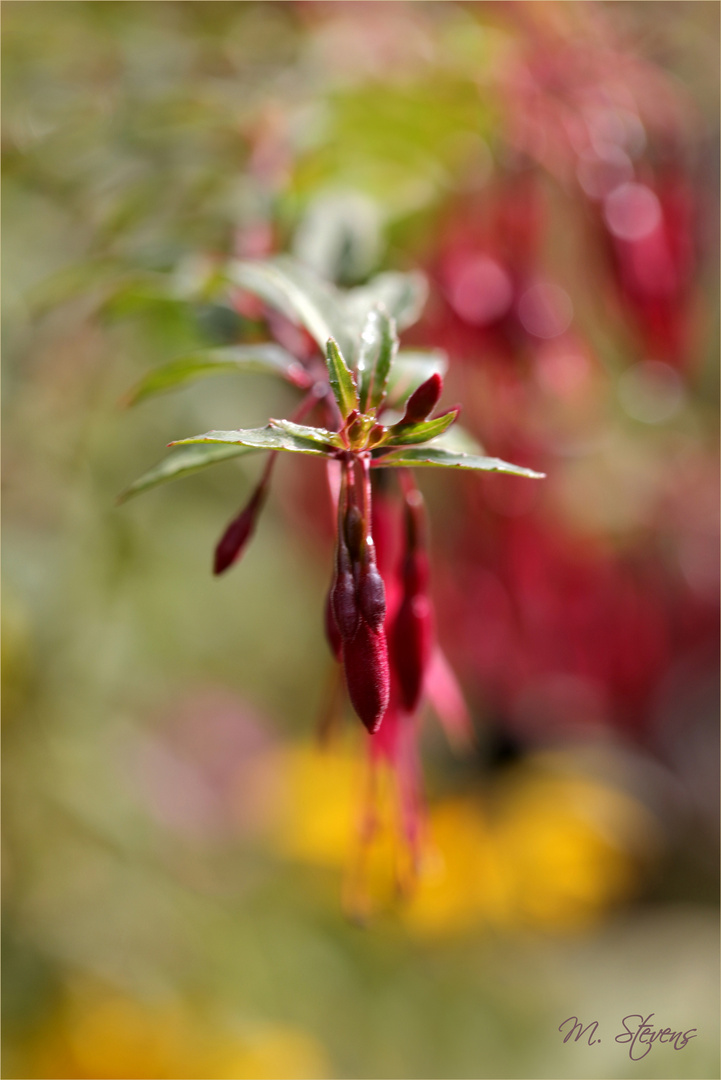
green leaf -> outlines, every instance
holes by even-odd
[[[360,411],[364,413],[369,409],[375,409],[380,406],[384,398],[389,375],[398,344],[394,323],[383,306],[377,305],[368,312],[361,334],[357,365],[359,388]]]
[[[360,191],[351,189],[335,190],[331,187],[324,187],[317,190],[310,199],[294,232],[293,253],[302,263],[310,267],[323,278],[335,282],[354,282],[366,278],[378,261],[382,248],[382,214],[379,204]]]
[[[382,445],[403,445],[427,442],[436,437],[442,435],[455,421],[459,412],[457,408],[433,419],[412,424],[396,424],[389,428],[389,436]]]
[[[374,456],[373,467],[440,467],[481,471],[494,471],[532,478],[544,478],[545,474],[506,462],[497,458],[452,452],[432,446],[412,448],[394,451],[384,454],[382,449]]]
[[[345,445],[342,438],[338,432],[334,432],[318,427],[306,425],[301,425],[285,419],[271,419],[268,426],[279,429],[296,438],[306,440],[315,444],[325,446],[329,445],[342,449]]]
[[[295,431],[287,430],[279,421],[271,421],[266,427],[255,429],[245,429],[229,431],[213,431],[173,442],[170,446],[213,443],[238,445],[253,450],[274,450],[295,452],[319,456],[328,456],[338,444],[339,437],[337,433],[315,428],[305,428],[300,425],[292,425]],[[290,425],[289,421],[282,421],[283,425]],[[327,438],[320,438],[319,432]],[[315,433],[310,436],[307,432]]]
[[[128,274],[123,272],[112,258],[97,256],[67,264],[55,272],[43,277],[33,285],[28,286],[25,295],[26,301],[33,311],[39,313],[67,302],[80,294],[87,301],[93,297],[94,305],[101,307],[121,289],[127,287]]]
[[[226,276],[231,283],[256,295],[295,323],[305,327],[324,352],[328,338],[335,338],[345,355],[353,357],[354,345],[341,294],[331,285],[321,280],[310,270],[286,256],[279,256],[271,260],[245,261],[231,261],[226,268]]]
[[[217,463],[252,452],[250,448],[243,446],[201,444],[201,445],[184,446],[165,458],[128,487],[118,497],[117,502],[121,503],[141,493],[166,482],[183,477]]]
[[[301,364],[287,351],[275,344],[260,344],[256,345],[222,347],[201,351],[182,357],[152,370],[133,388],[123,400],[123,404],[131,406],[150,397],[173,390],[209,376],[243,372],[269,373],[277,375],[298,386],[307,387],[309,380]]]
[[[326,345],[327,365],[329,374],[330,384],[343,419],[345,420],[352,411],[358,409],[359,403],[354,378],[346,363],[342,354],[333,338],[329,338]]]
[[[346,296],[347,309],[357,326],[362,325],[365,315],[369,308],[381,303],[396,323],[399,331],[405,329],[418,320],[428,295],[428,285],[425,276],[419,272],[402,273],[396,272],[386,272],[376,276],[366,284],[349,291]]]
[[[123,276],[106,294],[100,306],[101,313],[110,317],[123,317],[150,308],[180,309],[186,303],[183,298],[174,293],[167,274],[155,273],[141,273]]]
[[[433,374],[437,373],[442,376],[447,372],[448,362],[446,354],[440,351],[421,351],[401,350],[397,354],[391,368],[388,381],[385,405],[389,407],[400,408],[414,391]]]

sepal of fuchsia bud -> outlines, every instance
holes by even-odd
[[[341,572],[336,575],[331,591],[331,598],[332,608],[338,630],[343,640],[350,640],[355,634],[358,628],[359,614],[356,598],[355,583],[351,572]]]
[[[440,399],[443,387],[443,379],[439,373],[434,373],[413,392],[406,404],[405,413],[401,422],[403,424],[418,423],[426,420]]]
[[[358,628],[360,615],[356,595],[356,586],[346,545],[341,541],[338,547],[336,562],[336,570],[330,592],[332,610],[337,628],[343,641],[350,640],[355,634]]]
[[[382,626],[377,630],[372,629],[365,620],[361,617],[356,635],[343,643],[343,659],[347,688],[354,709],[370,734],[376,733],[379,729],[390,699],[390,674],[386,634]]]
[[[262,482],[256,489],[248,503],[241,512],[227,527],[216,546],[214,556],[214,567],[213,571],[215,575],[221,574],[237,561],[251,536],[264,501],[267,486]]]
[[[332,654],[336,660],[340,662],[342,658],[342,652],[343,640],[338,627],[333,609],[332,592],[332,584],[326,595],[324,611],[324,627],[327,641]]]
[[[365,541],[365,526],[361,512],[357,505],[350,505],[346,512],[344,522],[344,538],[353,564],[357,564],[361,558]]]
[[[383,624],[386,612],[386,606],[385,585],[373,558],[362,565],[359,574],[357,590],[359,608],[364,619],[373,630],[378,630]]]

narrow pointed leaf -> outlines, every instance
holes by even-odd
[[[169,481],[181,478],[220,462],[252,452],[254,448],[237,445],[222,445],[201,444],[181,447],[165,458],[124,490],[116,501],[121,503],[152,488]]]
[[[353,411],[358,409],[359,403],[354,379],[335,340],[329,338],[326,348],[327,364],[330,382],[338,407],[344,420]]]
[[[231,444],[245,447],[252,450],[274,450],[295,452],[327,457],[338,444],[338,434],[314,428],[304,429],[302,425],[293,425],[295,432],[286,430],[278,424],[271,423],[265,427],[256,429],[243,429],[228,431],[213,431],[173,442],[170,446],[202,444]],[[315,434],[311,436],[307,432],[322,433],[327,438],[320,438]],[[302,431],[307,433],[301,435],[296,432]]]
[[[357,326],[361,327],[367,310],[380,302],[395,321],[399,330],[406,329],[418,320],[428,295],[428,285],[425,276],[419,272],[402,273],[396,272],[386,272],[376,276],[366,284],[349,291],[346,298],[347,309]]]
[[[243,372],[275,374],[298,386],[308,386],[309,379],[301,364],[286,350],[274,344],[255,345],[222,347],[202,351],[182,357],[152,370],[133,388],[123,400],[123,404],[131,406],[150,397],[176,389],[210,376]]]
[[[459,410],[456,408],[436,418],[414,424],[397,424],[389,428],[389,436],[384,445],[407,445],[427,442],[446,431],[456,420]]]
[[[357,365],[359,388],[360,411],[364,413],[369,409],[376,409],[384,399],[390,371],[397,351],[398,341],[394,322],[382,305],[377,305],[368,312],[361,334]]]
[[[226,277],[231,283],[252,293],[295,323],[305,327],[324,352],[328,338],[333,337],[348,356],[352,355],[353,343],[348,327],[341,294],[331,285],[322,281],[310,270],[285,255],[270,260],[246,261],[231,261],[226,268]]]
[[[448,365],[446,354],[440,351],[418,351],[402,350],[397,353],[392,365],[387,384],[385,406],[401,410],[412,393],[433,374],[445,375]]]
[[[544,478],[546,474],[506,462],[497,458],[451,452],[431,445],[426,447],[411,447],[385,453],[381,450],[374,454],[373,467],[439,467],[483,471],[494,471],[531,478]]]

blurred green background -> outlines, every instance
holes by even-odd
[[[11,2],[3,4],[3,443],[4,1077],[710,1077],[719,1076],[717,640],[718,546],[718,5],[709,3],[522,4],[415,3]],[[519,444],[550,473],[538,518],[553,543],[567,537],[642,566],[636,606],[652,628],[670,626],[666,651],[637,698],[605,683],[603,720],[575,731],[549,715],[558,699],[518,673],[524,701],[511,705],[504,679],[520,652],[512,640],[490,660],[481,629],[501,580],[482,539],[464,534],[465,510],[488,498],[493,536],[522,546],[531,535],[524,508],[507,505],[498,485],[424,476],[436,549],[439,634],[468,698],[480,748],[458,758],[429,724],[422,737],[432,842],[416,896],[398,903],[389,887],[390,835],[370,872],[376,916],[364,930],[343,916],[343,879],[352,855],[365,735],[349,722],[338,744],[322,753],[312,739],[330,676],[321,618],[331,559],[321,474],[283,461],[253,544],[228,577],[210,576],[213,543],[251,490],[263,464],[254,458],[228,463],[116,507],[116,494],[162,456],[169,440],[205,430],[257,426],[294,408],[294,392],[261,375],[214,379],[125,412],[118,401],[149,368],[196,348],[243,339],[253,328],[241,307],[203,300],[194,288],[207,259],[285,249],[348,286],[379,270],[422,267],[432,279],[428,316],[413,340],[451,352],[450,394],[493,454]],[[689,288],[633,320],[636,300],[607,259],[590,194],[576,185],[573,114],[607,93],[616,115],[645,123],[649,148],[638,150],[638,179],[679,165],[696,212]],[[573,300],[575,335],[592,358],[575,383],[557,356],[486,332],[443,282],[473,210],[503,198],[522,174],[541,186],[545,237],[534,257]],[[683,1050],[657,1045],[636,1064],[613,1038],[626,1014],[654,1012],[657,1025],[699,1032]],[[654,320],[677,312],[689,323],[685,360],[652,352]],[[570,1015],[600,1022],[601,1044],[563,1043],[557,1026]],[[564,645],[577,633],[565,598],[554,623],[540,610],[540,635]],[[613,619],[598,628],[598,652],[629,629]],[[578,681],[564,684],[563,708],[576,709]],[[647,642],[631,630],[625,648],[636,657]]]

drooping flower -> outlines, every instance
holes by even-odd
[[[122,498],[236,455],[266,450],[272,455],[249,501],[225,530],[215,552],[215,573],[222,573],[238,560],[249,540],[266,497],[279,451],[325,458],[332,475],[336,522],[336,541],[332,577],[324,610],[325,631],[334,657],[342,664],[350,703],[371,736],[371,769],[387,762],[397,777],[401,807],[401,831],[411,853],[417,850],[419,833],[420,779],[415,746],[415,715],[433,670],[440,671],[434,639],[423,501],[408,471],[416,466],[503,472],[538,479],[542,474],[486,456],[467,432],[450,441],[443,436],[458,418],[458,405],[433,415],[442,393],[446,360],[436,352],[399,352],[397,332],[417,319],[426,289],[418,275],[382,274],[367,285],[342,293],[283,256],[265,261],[232,261],[219,276],[233,289],[244,289],[309,334],[319,351],[291,353],[276,344],[230,347],[171,364],[147,377],[130,397],[133,401],[221,370],[270,370],[305,393],[291,420],[271,419],[264,428],[211,432],[173,442],[174,453],[129,488]],[[400,563],[387,557],[386,486],[378,523],[381,540],[380,561],[375,547],[372,474],[394,469],[400,477],[400,502],[403,508],[405,539]],[[316,411],[323,426],[300,423]],[[453,682],[446,665],[446,684]]]

